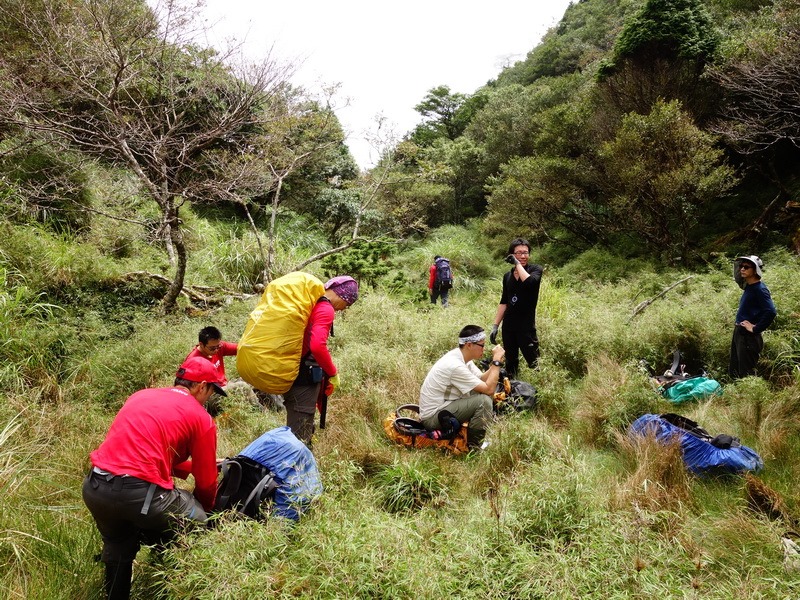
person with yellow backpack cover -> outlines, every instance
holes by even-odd
[[[339,385],[338,370],[327,347],[328,336],[333,334],[334,312],[345,310],[358,299],[358,283],[350,276],[336,276],[323,285],[315,276],[301,272],[293,272],[273,281],[267,286],[257,307],[252,313],[238,346],[237,365],[239,373],[246,382],[262,392],[283,395],[287,416],[287,425],[298,438],[309,446],[315,429],[314,416],[318,403],[323,416],[325,402]]]

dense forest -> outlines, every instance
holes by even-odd
[[[528,56],[470,95],[452,93],[447,86],[434,87],[416,108],[423,121],[395,150],[392,188],[386,199],[409,230],[485,216],[487,232],[533,231],[537,241],[560,249],[553,258],[571,256],[597,244],[625,256],[656,256],[665,261],[691,264],[731,243],[796,245],[797,83],[794,47],[798,32],[797,3],[720,1],[584,1],[571,4],[561,21]]]
[[[800,187],[800,5],[794,0],[579,0],[526,56],[468,95],[437,85],[418,101],[419,124],[399,139],[374,137],[382,159],[366,173],[358,169],[336,115],[335,90],[307,90],[293,83],[293,66],[273,59],[247,60],[236,47],[207,48],[196,6],[175,0],[0,0],[0,475],[0,598],[98,598],[103,581],[95,556],[101,542],[79,492],[88,458],[126,397],[143,387],[169,385],[202,326],[213,324],[235,342],[265,283],[292,270],[306,270],[322,278],[348,272],[360,282],[361,298],[337,320],[332,352],[344,382],[330,401],[329,425],[314,441],[326,493],[297,526],[222,518],[214,530],[186,534],[168,553],[141,552],[134,567],[134,598],[366,597],[565,598],[784,598],[797,596],[796,574],[785,565],[780,535],[800,527],[799,317]],[[537,318],[543,352],[538,370],[523,367],[520,377],[538,389],[537,410],[497,420],[486,452],[464,457],[403,449],[387,441],[381,422],[398,405],[416,402],[424,374],[469,322],[489,326],[496,310],[508,241],[519,235],[532,240],[532,260],[545,268]],[[687,474],[677,454],[626,439],[625,430],[641,414],[675,411],[718,433],[731,433],[759,452],[766,467],[757,475],[703,479]],[[755,377],[734,381],[726,373],[732,321],[741,292],[731,277],[731,258],[758,253],[778,309]],[[722,396],[674,407],[655,392],[639,361],[665,369],[675,348],[724,386]],[[285,414],[266,410],[246,388],[231,393],[218,420],[218,455],[233,455],[261,433],[285,422]],[[449,256],[456,282],[448,309],[430,306],[425,284],[434,254]],[[231,356],[229,378],[239,375]]]

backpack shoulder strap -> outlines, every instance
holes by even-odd
[[[673,413],[667,413],[659,415],[661,416],[659,417],[671,424],[704,441],[709,441],[713,438],[709,433],[696,422],[684,416]]]
[[[273,474],[270,472],[261,479],[248,496],[239,509],[239,512],[246,513],[247,508],[253,501],[253,513],[256,514],[262,501],[267,498],[272,497],[278,486]]]
[[[220,467],[222,477],[218,485],[217,494],[214,507],[214,511],[220,511],[229,508],[231,496],[238,491],[241,484],[242,478],[242,469],[241,465],[236,459],[230,458],[225,458]]]

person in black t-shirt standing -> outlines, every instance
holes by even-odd
[[[497,343],[498,328],[502,322],[502,339],[506,354],[506,370],[509,378],[514,379],[517,375],[520,351],[531,369],[537,366],[539,355],[539,342],[536,329],[535,316],[543,270],[541,266],[528,263],[531,248],[529,242],[522,238],[516,238],[510,243],[508,255],[505,260],[514,266],[503,278],[502,294],[490,336],[491,343]]]

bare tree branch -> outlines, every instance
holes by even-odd
[[[246,153],[255,133],[284,118],[284,98],[291,65],[279,65],[268,58],[255,64],[240,63],[228,67],[235,54],[223,55],[197,47],[192,13],[184,10],[177,0],[165,0],[152,10],[144,4],[93,0],[68,6],[51,0],[21,8],[13,3],[0,1],[0,17],[18,29],[35,51],[35,65],[31,68],[0,56],[0,68],[7,77],[0,84],[0,104],[7,105],[12,124],[27,131],[46,132],[63,140],[67,146],[104,161],[130,169],[161,211],[161,229],[176,272],[163,300],[164,310],[172,310],[183,285],[187,257],[178,209],[198,189],[234,189],[227,172],[209,168]]]
[[[660,292],[651,298],[642,302],[636,306],[633,312],[627,321],[629,323],[639,314],[643,311],[656,300],[666,295],[671,290],[683,283],[694,278],[694,276],[688,276],[665,288]]]

